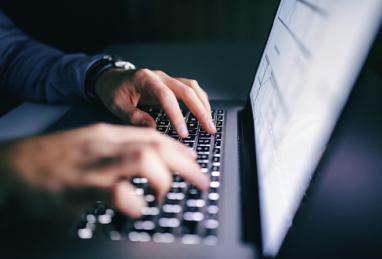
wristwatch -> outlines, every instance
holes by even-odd
[[[85,83],[85,92],[88,97],[93,100],[99,100],[99,98],[95,92],[95,88],[96,82],[100,75],[107,70],[114,68],[115,69],[120,69],[128,71],[129,70],[135,70],[136,66],[133,64],[118,57],[109,55],[105,55],[93,64],[91,66],[88,70],[86,74]]]

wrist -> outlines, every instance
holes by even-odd
[[[100,95],[98,89],[97,91],[99,81],[102,81],[101,77],[105,77],[105,74],[114,69],[123,70],[136,70],[135,66],[131,63],[118,58],[106,55],[92,65],[89,69],[86,74],[85,85],[85,91],[88,97],[93,100],[100,100]]]

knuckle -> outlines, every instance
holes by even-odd
[[[182,90],[183,95],[186,97],[190,97],[194,96],[194,91],[192,89],[184,87]]]
[[[201,88],[202,92],[201,90],[203,96],[207,99],[209,99],[209,97],[207,93],[207,92],[202,89]]]
[[[158,75],[162,76],[166,74],[161,70],[154,70],[156,71],[152,71]]]
[[[150,70],[146,68],[142,68],[142,69],[137,70],[135,75],[136,75],[137,78],[144,78],[148,77],[151,73],[151,71]]]
[[[189,82],[192,87],[199,87],[199,85],[197,81],[193,79],[190,79]]]
[[[97,123],[91,126],[93,132],[100,133],[102,133],[110,129],[111,126],[106,123],[102,123],[104,122],[100,123]]]

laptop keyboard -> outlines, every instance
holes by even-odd
[[[77,232],[80,239],[89,239],[98,234],[105,235],[114,240],[126,238],[134,242],[146,242],[151,241],[163,243],[169,243],[178,240],[186,244],[203,243],[209,245],[217,244],[217,233],[219,226],[219,205],[221,177],[221,160],[223,141],[223,129],[225,114],[222,109],[212,110],[212,115],[217,131],[216,135],[210,135],[201,128],[196,118],[186,110],[182,111],[190,134],[187,138],[180,138],[164,113],[161,109],[151,108],[147,110],[156,120],[159,131],[179,141],[197,152],[197,161],[203,173],[210,177],[210,187],[207,192],[203,192],[186,182],[181,176],[175,175],[170,189],[161,205],[157,202],[149,186],[146,178],[135,177],[130,181],[136,188],[137,193],[143,195],[147,205],[142,212],[142,217],[136,220],[129,219],[103,203],[98,202],[82,216]]]

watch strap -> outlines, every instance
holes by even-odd
[[[132,70],[136,69],[135,65],[120,58],[108,55],[105,55],[93,64],[89,69],[86,74],[85,83],[85,92],[88,97],[92,100],[100,100],[95,91],[95,88],[97,80],[101,75],[105,71],[112,68],[128,70]]]

